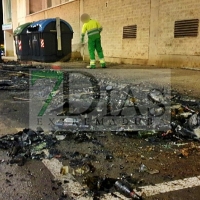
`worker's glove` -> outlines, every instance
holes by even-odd
[[[100,29],[99,27],[99,32],[101,33],[103,29],[102,26]]]
[[[84,35],[81,35],[81,43],[84,43]]]

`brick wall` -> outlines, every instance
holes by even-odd
[[[13,7],[13,24],[14,30],[20,23],[35,21],[42,19],[54,17],[59,17],[65,20],[71,24],[74,31],[74,37],[72,42],[73,46],[73,51],[80,50],[77,48],[80,41],[80,29],[82,25],[80,21],[80,14],[85,13],[90,14],[91,18],[97,19],[103,25],[102,40],[102,44],[105,56],[107,61],[137,64],[145,64],[163,66],[178,67],[182,67],[186,66],[191,67],[200,67],[200,34],[196,37],[174,38],[174,22],[178,20],[192,19],[196,18],[200,20],[200,1],[194,0],[94,0],[77,0],[66,3],[62,0],[64,4],[54,7],[29,15],[23,17],[19,10],[16,11],[17,5]],[[136,39],[122,39],[123,26],[132,25],[136,24],[138,28]],[[88,58],[87,47],[85,53],[85,58]],[[26,0],[17,0],[18,3],[24,1]]]
[[[178,38],[174,38],[174,22],[178,20],[193,19],[200,19],[200,1],[194,0],[160,0],[159,9],[159,21],[158,28],[159,26],[158,36],[158,54],[165,55],[200,55],[200,33],[196,39],[196,37]],[[200,26],[199,28],[199,33],[200,31]]]
[[[52,0],[51,3],[52,1],[52,6],[55,6],[60,4],[61,2],[61,0]]]

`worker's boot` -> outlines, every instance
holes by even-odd
[[[85,68],[89,69],[95,69],[97,67],[94,65],[90,65]]]
[[[96,68],[95,64],[95,60],[90,60],[90,65],[85,68],[90,69],[95,69]]]
[[[106,68],[105,59],[103,58],[100,59],[100,64],[102,68]]]
[[[102,63],[101,66],[102,68],[106,68],[106,64],[104,63]]]

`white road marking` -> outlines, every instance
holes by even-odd
[[[63,175],[60,174],[60,170],[63,165],[62,164],[58,159],[52,158],[54,159],[48,160],[50,159],[45,159],[42,161],[43,163],[52,174],[55,178],[55,180],[61,181],[62,183],[63,190],[67,192],[68,196],[72,197],[77,200],[93,200],[93,197],[83,197],[84,191],[83,192],[84,187],[79,183],[75,180],[75,179],[71,174]],[[125,197],[117,192],[114,194],[119,197],[114,198],[111,194],[107,194],[102,197],[102,200],[129,200],[129,199]],[[64,180],[66,180],[69,182],[65,183],[64,184]]]
[[[188,188],[192,188],[195,187],[200,186],[200,176],[196,176],[198,177],[194,177],[177,180],[173,181],[156,184],[153,186],[144,186],[139,188],[143,191],[139,192],[137,193],[139,194],[143,193],[147,196],[151,196],[164,193],[180,190]]]
[[[66,191],[68,195],[68,196],[72,197],[78,200],[91,200],[94,198],[84,197],[83,196],[84,192],[83,191],[84,187],[79,183],[75,180],[75,179],[71,174],[63,175],[60,174],[60,170],[62,166],[63,166],[61,162],[57,161],[59,160],[54,158],[50,160],[48,159],[44,159],[43,162],[44,164],[49,170],[55,178],[57,180],[63,182],[62,186],[65,192]],[[160,194],[184,189],[189,188],[200,186],[200,176],[196,176],[198,177],[194,177],[177,180],[168,182],[161,183],[153,185],[139,187],[140,191],[136,191],[137,194],[141,195],[143,194],[148,197],[148,196],[152,196]],[[118,197],[115,197],[111,194],[106,194],[100,199],[105,200],[128,200],[128,198],[127,198],[120,194],[120,193],[116,192],[115,195]],[[67,183],[64,183],[64,180],[67,180]]]
[[[60,174],[60,170],[63,165],[62,164],[58,159],[53,158],[53,159],[50,160],[46,159],[43,160],[44,165],[46,166],[55,178],[55,180],[57,180],[62,182],[62,186],[65,192],[66,191],[68,195],[68,196],[72,197],[78,200],[88,200],[88,198],[86,198],[82,197],[83,192],[82,190],[83,188],[75,179],[71,174],[64,175]],[[68,183],[64,183],[64,180],[68,181],[66,182]]]

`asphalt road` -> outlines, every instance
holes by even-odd
[[[119,177],[122,174],[133,174],[133,178],[138,181],[136,185],[138,187],[157,184],[186,178],[199,176],[200,162],[198,158],[200,153],[199,148],[199,142],[189,140],[183,141],[184,146],[178,146],[170,141],[160,141],[153,143],[149,142],[144,139],[132,138],[124,136],[116,136],[108,133],[104,138],[96,136],[104,145],[104,147],[98,146],[89,142],[77,143],[69,137],[67,140],[61,142],[56,148],[64,152],[68,151],[73,152],[77,151],[86,154],[91,154],[91,150],[95,148],[100,151],[108,151],[113,153],[115,159],[110,162],[104,158],[104,154],[95,154],[98,161],[93,163],[97,171],[89,175],[106,175],[113,178]],[[0,168],[1,172],[0,179],[1,190],[0,199],[18,200],[19,199],[27,200],[50,199],[55,200],[60,198],[63,189],[60,185],[53,181],[54,177],[51,173],[41,161],[33,160],[26,162],[24,166],[8,165],[7,162],[9,159],[5,151],[1,150],[0,153]],[[172,90],[175,90],[185,95],[198,99],[200,94],[199,79],[200,71],[181,69],[163,69],[147,70],[143,67],[126,65],[124,66],[116,65],[118,66],[110,65],[108,69],[98,69],[94,71],[86,70],[88,73],[98,74],[104,78],[110,77],[123,82],[123,80],[134,82],[136,84],[143,82],[150,82],[157,85],[171,86]],[[23,101],[14,101],[12,97],[16,97],[28,98],[28,91],[1,90],[0,101],[0,108],[1,112],[0,119],[0,134],[3,135],[15,133],[22,128],[29,127],[29,102]],[[200,195],[199,185],[198,187],[187,188],[147,197],[144,199],[175,200],[184,200],[189,199],[194,200],[198,200]],[[139,173],[139,168],[142,162],[149,168],[158,170],[159,174]],[[64,68],[71,69],[82,70],[85,64],[75,63],[70,63]],[[183,148],[188,148],[192,149],[187,157],[181,157],[180,153]],[[65,160],[61,160],[65,166],[69,163]],[[77,177],[77,181],[82,181],[82,177]],[[0,78],[5,79],[5,73]],[[85,199],[92,199],[88,197]],[[121,67],[124,67],[122,71]],[[66,199],[70,199],[68,196]]]

